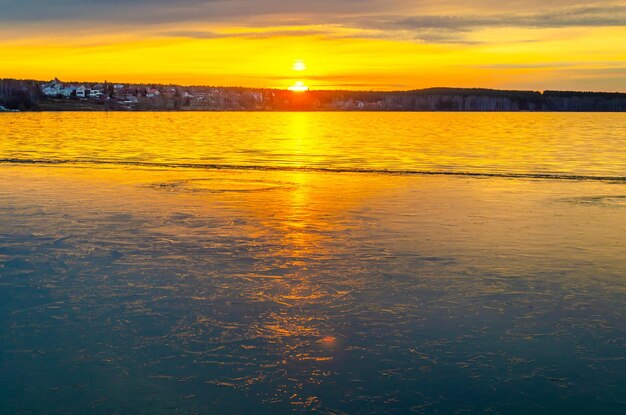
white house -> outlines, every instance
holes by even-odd
[[[82,85],[76,88],[76,97],[81,98],[85,98],[86,96],[86,87],[83,85]]]
[[[89,98],[94,99],[98,99],[103,96],[103,91],[102,91],[98,89],[91,89],[86,91]]]
[[[63,88],[63,83],[58,79],[56,78],[51,81],[47,83],[42,84],[41,87],[42,89],[42,93],[47,96],[56,96],[60,94]]]

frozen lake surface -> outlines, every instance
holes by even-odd
[[[620,114],[192,113],[102,113],[94,114],[0,114],[0,398],[3,414],[248,413],[392,414],[513,413],[623,414],[626,409],[626,116]]]

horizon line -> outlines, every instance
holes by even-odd
[[[532,92],[542,94],[546,92],[592,93],[601,94],[626,94],[626,91],[590,90],[571,90],[549,89],[538,90],[532,89],[504,89],[473,86],[454,87],[452,86],[432,86],[423,88],[407,89],[381,90],[371,89],[317,89],[310,87],[306,92],[346,92],[357,93],[361,92],[378,93],[401,93],[422,91],[451,89],[464,90],[514,92]],[[259,87],[235,85],[186,84],[170,83],[158,83],[111,81],[106,80],[102,81],[84,80],[79,81],[73,80],[67,81],[63,81],[56,77],[50,80],[45,80],[30,78],[23,78],[1,77],[0,81],[11,81],[30,82],[45,83],[50,82],[56,79],[64,83],[75,84],[82,84],[80,83],[93,84],[98,83],[132,85],[173,86],[190,88],[195,87],[235,89],[264,90],[291,92],[288,88],[272,87]]]

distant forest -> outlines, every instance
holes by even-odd
[[[551,91],[544,92],[469,88],[433,88],[405,91],[374,91],[314,90],[303,92],[294,92],[286,90],[253,88],[136,84],[129,84],[114,92],[112,86],[105,83],[104,94],[92,99],[80,98],[76,96],[52,97],[43,93],[42,87],[46,81],[0,79],[0,109],[27,111],[120,111],[147,110],[264,111],[281,110],[360,111],[590,111],[614,112],[626,111],[626,93]]]

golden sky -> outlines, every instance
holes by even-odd
[[[0,77],[26,78],[46,80],[56,77],[68,81],[148,82],[285,88],[299,81],[313,89],[411,89],[437,86],[480,87],[541,90],[550,89],[626,91],[626,0],[610,1],[515,0],[506,2],[491,0],[462,1],[388,0],[184,0],[173,2],[162,0],[0,0]]]

